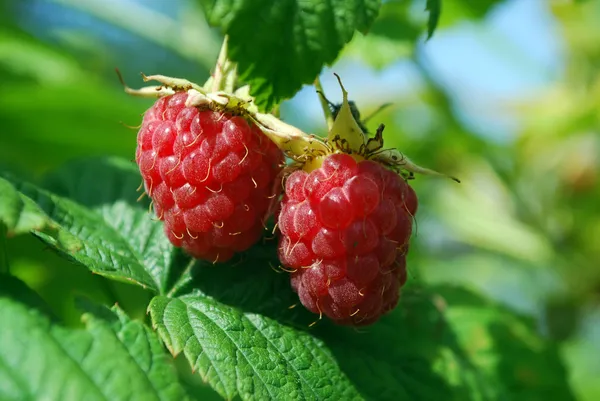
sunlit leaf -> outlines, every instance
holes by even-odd
[[[0,398],[12,400],[34,399],[67,400],[187,400],[188,396],[179,382],[171,359],[164,350],[156,334],[142,324],[131,320],[118,308],[108,309],[100,306],[84,315],[85,329],[69,329],[52,320],[43,313],[40,300],[32,300],[33,294],[21,283],[10,276],[0,276],[0,341]]]
[[[209,1],[201,0],[208,20],[212,25],[220,27],[223,32],[229,36],[229,56],[239,64],[240,79],[251,85],[253,95],[259,105],[268,110],[283,100],[290,97],[305,84],[311,84],[324,66],[332,63],[347,42],[351,40],[355,31],[366,32],[377,15],[381,0],[336,0],[325,2],[318,0],[301,1],[295,0],[282,1],[278,0],[227,0]]]
[[[343,373],[323,343],[307,333],[282,324],[258,314],[244,313],[236,308],[225,305],[200,293],[193,293],[177,298],[158,297],[153,299],[149,308],[154,325],[172,353],[177,354],[183,351],[191,366],[218,392],[225,398],[230,399],[237,395],[244,399],[340,399],[357,400],[362,399]]]

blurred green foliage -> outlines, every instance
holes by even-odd
[[[417,17],[409,1],[387,1],[369,35],[356,35],[339,60],[358,59],[375,69],[383,69],[402,57],[417,71],[420,85],[409,97],[395,99],[395,107],[389,108],[369,124],[386,123],[387,144],[398,148],[419,163],[461,177],[462,185],[421,177],[413,182],[420,199],[419,229],[409,257],[410,275],[431,285],[463,284],[468,290],[497,300],[507,308],[529,315],[542,335],[558,343],[561,355],[567,362],[569,379],[579,400],[592,401],[600,398],[600,244],[600,27],[600,1],[549,1],[555,23],[559,25],[565,48],[565,70],[561,77],[532,99],[505,102],[504,107],[522,122],[514,140],[500,142],[477,134],[457,113],[453,94],[437,78],[415,44],[421,41],[426,15]],[[200,7],[189,0],[177,16],[149,9],[143,2],[115,1],[105,8],[100,1],[56,0],[52,1],[14,0],[0,4],[0,168],[34,181],[70,160],[108,154],[133,159],[136,127],[150,102],[125,96],[113,70],[118,66],[130,86],[140,85],[139,71],[179,76],[203,83],[219,48],[220,36],[206,25]],[[107,305],[117,302],[133,317],[143,319],[150,294],[139,288],[97,277],[54,254],[33,236],[9,238],[1,249],[1,266],[34,288],[66,324],[82,326],[73,299],[80,293]],[[437,32],[468,20],[478,23],[499,1],[445,0]],[[35,26],[30,14],[43,3],[95,21],[96,28],[51,24]],[[406,126],[413,110],[424,110],[429,122],[416,136]],[[535,346],[525,347],[526,341],[510,340],[512,351],[526,363]],[[356,99],[364,116],[379,106],[375,101]],[[513,338],[500,327],[488,327],[493,337]],[[503,373],[529,376],[541,367],[528,365],[523,371]],[[447,302],[467,302],[464,294],[450,294]],[[104,31],[110,29],[127,39],[117,41]],[[195,375],[188,386],[199,386]]]

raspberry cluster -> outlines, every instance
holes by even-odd
[[[193,257],[214,262],[226,262],[237,252],[246,250],[258,241],[269,213],[276,208],[279,231],[278,255],[281,262],[291,273],[291,284],[301,303],[312,313],[326,316],[338,324],[360,326],[372,324],[398,304],[401,288],[406,282],[406,260],[414,217],[418,207],[417,196],[406,180],[415,173],[440,176],[445,175],[416,165],[398,150],[384,148],[383,131],[385,125],[380,124],[374,136],[369,136],[338,75],[344,101],[333,108],[327,137],[322,139],[307,134],[269,114],[260,113],[248,93],[248,87],[232,88],[237,76],[235,66],[227,59],[225,42],[217,64],[218,72],[202,87],[187,80],[160,75],[144,76],[144,81],[158,81],[160,85],[134,90],[125,86],[126,93],[160,97],[145,114],[137,139],[136,161],[142,175],[146,192],[152,199],[156,214],[164,223],[165,234],[174,245],[182,248]],[[285,193],[279,203],[285,155],[294,161],[286,168]]]
[[[137,139],[136,160],[143,178],[146,192],[151,197],[157,217],[164,222],[164,231],[174,245],[182,248],[194,257],[215,262],[227,261],[237,252],[247,250],[260,238],[265,216],[271,202],[278,194],[273,192],[281,185],[273,185],[282,167],[283,155],[276,145],[265,136],[258,127],[240,116],[235,116],[228,113],[195,107],[186,107],[187,93],[179,92],[161,98],[146,112]]]
[[[413,217],[417,210],[417,200],[415,192],[398,174],[373,161],[363,160],[358,162],[348,154],[333,154],[326,157],[321,166],[309,173],[302,170],[295,171],[286,180],[284,196],[278,218],[278,224],[281,234],[279,245],[279,256],[282,263],[293,271],[291,281],[293,289],[298,293],[301,303],[310,311],[325,315],[340,324],[355,325],[368,325],[378,320],[380,316],[394,308],[399,300],[399,290],[406,281],[405,259],[412,228]]]

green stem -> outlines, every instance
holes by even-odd
[[[326,120],[327,126],[329,131],[333,125],[334,121],[333,116],[329,107],[328,101],[325,96],[319,77],[317,77],[314,82],[314,85],[318,93],[319,98],[322,109]]]
[[[223,40],[223,41],[213,74],[204,85],[204,89],[208,92],[217,92],[222,91],[228,93],[233,93],[237,82],[237,67],[235,63],[231,62],[228,58],[228,36],[226,35]]]
[[[212,83],[211,92],[215,92],[219,90],[221,85],[224,78],[224,72],[226,65],[227,61],[228,41],[228,37],[224,36],[223,42],[220,51],[215,68],[214,74]]]

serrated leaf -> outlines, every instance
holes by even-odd
[[[299,300],[290,288],[288,274],[275,274],[268,266],[277,266],[276,243],[267,241],[245,252],[241,260],[216,267],[204,262],[189,263],[187,258],[175,262],[166,269],[188,267],[178,280],[172,279],[163,291],[171,296],[159,296],[152,301],[150,312],[160,336],[174,354],[183,352],[190,363],[215,390],[224,397],[259,398],[300,394],[309,397],[356,398],[387,400],[485,400],[510,399],[524,393],[534,399],[547,390],[544,378],[534,382],[507,376],[504,372],[519,366],[519,358],[495,343],[490,347],[489,334],[481,352],[471,352],[471,347],[479,340],[471,334],[464,335],[460,327],[470,327],[486,333],[490,327],[504,327],[516,318],[511,314],[501,315],[495,307],[484,302],[477,304],[472,314],[466,313],[457,318],[451,314],[458,301],[439,302],[441,290],[406,289],[398,308],[375,325],[358,331],[336,326],[325,319],[309,330],[308,325],[318,318],[299,307],[290,310],[286,308]],[[122,162],[103,163],[86,176],[84,165],[66,170],[72,172],[58,175],[51,186],[61,193],[74,195],[79,201],[90,205],[95,213],[108,219],[120,202],[134,208],[126,199],[133,199],[117,190],[103,194],[100,188],[96,193],[78,192],[78,188],[93,177],[112,176],[107,170],[114,169],[116,176],[127,177]],[[551,380],[568,394],[559,358],[552,359],[552,348],[529,327],[525,327],[528,337],[537,341],[536,355],[528,355],[532,361],[553,360]],[[517,350],[534,343],[518,336],[509,339]],[[507,354],[512,358],[502,360],[502,365],[489,363],[489,355],[500,356]],[[488,313],[480,325],[476,320],[467,325],[461,319]],[[132,235],[125,225],[114,225],[114,231]],[[122,182],[114,188],[128,187]]]
[[[554,345],[540,336],[530,322],[476,295],[459,288],[441,287],[427,290],[416,289],[405,292],[397,309],[374,326],[366,329],[362,336],[332,334],[329,328],[323,328],[323,337],[352,381],[367,398],[382,400],[406,399],[413,400],[492,400],[507,399],[514,400],[573,399],[565,369]]]
[[[431,38],[438,24],[440,17],[442,4],[441,0],[427,0],[426,9],[429,13],[427,28],[427,39]]]
[[[208,20],[211,25],[220,27],[223,33],[229,35],[229,55],[232,60],[237,62],[241,79],[252,86],[252,95],[256,97],[257,104],[267,111],[284,99],[289,98],[305,84],[311,84],[325,65],[329,65],[335,60],[345,44],[351,40],[355,31],[366,32],[377,15],[380,5],[380,0],[333,0],[325,2],[318,0],[301,1],[297,0],[200,0]]]
[[[432,302],[431,295],[420,289],[404,290],[398,308],[373,326],[361,329],[362,333],[357,334],[342,328],[335,328],[328,324],[318,328],[319,336],[324,339],[351,380],[368,399],[387,400],[461,400],[495,400],[502,399],[502,392],[493,378],[481,375],[459,346],[453,342],[453,328],[448,325],[443,314]],[[452,361],[452,365],[448,364],[450,373],[436,367],[448,359]]]
[[[15,299],[15,290],[8,294],[5,288],[18,287],[22,297],[32,298],[25,286],[17,280],[3,275],[0,279],[0,377],[0,399],[7,400],[43,399],[64,401],[77,400],[184,400],[189,399],[179,381],[171,359],[154,333],[142,324],[131,320],[118,308],[108,309],[104,308],[103,313],[84,315],[85,329],[70,329],[53,322],[30,303],[24,304]]]
[[[59,171],[52,180],[57,189],[62,181],[66,188],[71,188],[72,192],[66,193],[73,199],[57,195],[32,184],[11,180],[16,189],[29,198],[42,210],[46,213],[61,234],[74,238],[77,242],[77,246],[66,246],[43,232],[34,231],[37,236],[59,251],[88,268],[93,272],[107,277],[137,284],[150,289],[159,291],[166,286],[170,271],[167,266],[174,257],[174,251],[162,233],[161,223],[152,221],[144,206],[132,206],[129,192],[135,195],[135,186],[129,186],[136,178],[136,168],[126,168],[126,162],[119,159],[111,159],[68,165],[64,171],[72,171],[63,175]],[[77,194],[95,208],[90,208],[73,201]],[[80,177],[80,181],[73,180],[73,176]]]
[[[19,234],[26,233],[32,230],[40,230],[52,224],[51,220],[48,217],[32,200],[24,196],[8,181],[0,177],[0,215],[0,223],[5,224],[8,236]]]
[[[247,253],[242,266],[226,264],[216,269],[211,264],[197,263],[173,291],[176,300],[161,298],[153,300],[151,312],[163,339],[175,353],[183,351],[193,365],[202,365],[204,370],[196,366],[203,376],[216,375],[217,366],[213,368],[207,354],[202,354],[193,333],[214,333],[219,330],[208,328],[211,324],[201,313],[205,310],[222,319],[219,324],[232,330],[243,330],[246,316],[260,317],[265,324],[287,327],[291,334],[321,342],[330,352],[337,365],[364,398],[382,400],[494,400],[513,399],[515,387],[523,386],[534,399],[546,390],[536,384],[505,376],[499,366],[486,364],[485,354],[501,358],[506,354],[504,346],[495,344],[478,354],[469,352],[478,339],[463,334],[462,327],[477,328],[484,333],[492,325],[499,327],[520,323],[521,319],[478,297],[472,316],[487,314],[489,320],[464,322],[460,319],[469,319],[468,312],[457,319],[454,315],[454,302],[443,288],[428,289],[412,286],[404,290],[397,309],[374,325],[358,330],[337,326],[324,318],[312,328],[307,327],[319,317],[305,311],[300,304],[292,310],[286,307],[298,302],[298,298],[290,288],[288,274],[275,274],[268,265],[276,266],[276,251],[270,243],[256,246]],[[548,376],[562,392],[568,392],[568,387],[560,360],[554,356],[554,347],[541,338],[531,327],[527,327],[527,335],[536,339],[539,345],[535,355],[528,355],[534,365],[550,359],[553,373]],[[237,387],[225,387],[216,377],[212,383],[209,377],[212,387],[221,386],[220,393],[226,397],[236,393]],[[513,353],[510,359],[504,359],[503,365],[506,370],[519,366],[519,356]],[[235,364],[230,357],[220,362],[230,370],[237,372]],[[526,346],[521,337],[510,340],[516,349]],[[191,311],[189,303],[201,311]],[[214,338],[222,338],[224,334],[214,334]],[[196,351],[191,353],[192,342]],[[460,308],[460,302],[456,301],[456,307]],[[214,341],[209,345],[221,344]]]
[[[175,299],[162,296],[154,297],[149,307],[153,323],[159,334],[174,355],[183,352],[193,368],[220,394],[228,400],[238,395],[243,399],[316,399],[347,400],[362,399],[337,364],[322,342],[312,336],[259,314],[245,313],[238,309],[219,302],[198,291]]]
[[[221,266],[217,269],[200,261],[193,267],[174,292],[180,298],[173,307],[176,313],[165,314],[166,306],[174,302],[162,297],[151,304],[151,315],[166,343],[174,354],[183,351],[193,365],[203,360],[205,371],[196,367],[205,378],[219,368],[211,369],[210,360],[197,358],[206,356],[198,351],[192,353],[180,344],[191,345],[195,339],[186,340],[193,330],[206,334],[206,320],[185,312],[188,299],[222,317],[232,330],[238,330],[245,316],[261,316],[266,323],[278,327],[284,324],[292,335],[321,342],[332,354],[339,369],[350,378],[354,387],[367,399],[390,400],[426,400],[449,399],[448,394],[457,394],[454,400],[476,400],[474,389],[476,385],[459,387],[460,392],[450,385],[444,377],[433,371],[437,351],[441,349],[439,325],[443,317],[427,298],[405,294],[397,311],[374,326],[357,330],[337,326],[323,318],[312,330],[308,325],[319,318],[299,306],[292,309],[286,308],[298,302],[298,296],[292,292],[287,273],[276,274],[268,266],[276,266],[276,251],[270,243],[255,246],[246,256],[243,267],[230,264]],[[486,383],[459,353],[460,349],[450,352],[462,365],[458,373],[463,381],[472,376],[479,383]],[[234,394],[217,380],[206,379],[225,397]],[[231,371],[237,371],[235,363],[229,362]],[[227,320],[232,313],[235,324]],[[216,341],[224,336],[215,334]],[[162,320],[169,323],[161,327]],[[177,346],[173,337],[178,337]]]
[[[141,182],[141,177],[135,164],[124,159],[116,158],[98,158],[69,163],[46,178],[45,186],[54,192],[88,207],[100,215],[106,225],[110,226],[120,237],[126,241],[141,266],[154,280],[156,289],[163,294],[172,286],[175,278],[180,272],[177,267],[183,268],[186,261],[177,261],[177,250],[171,244],[163,233],[163,227],[149,211],[147,198],[142,201],[137,200],[140,193],[135,191]]]

